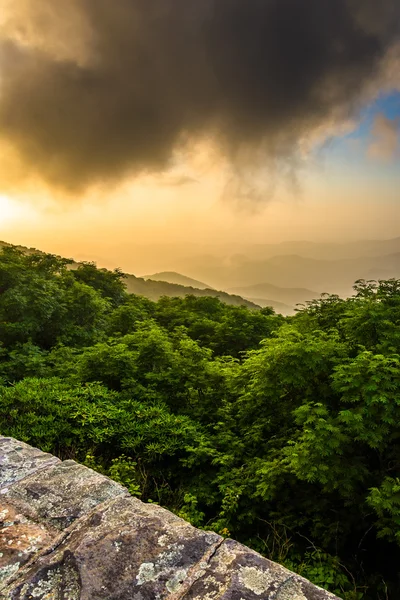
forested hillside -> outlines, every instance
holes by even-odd
[[[243,306],[229,306],[212,297],[160,298],[157,302],[127,293],[122,272],[101,270],[87,263],[71,271],[68,260],[40,253],[26,254],[13,247],[4,247],[0,255],[0,433],[15,437],[64,458],[74,458],[116,479],[144,501],[158,502],[196,525],[233,537],[348,600],[396,600],[400,595],[400,281],[357,281],[351,299],[328,296],[309,302],[291,318],[275,314],[272,309],[250,310]]]
[[[189,294],[198,297],[211,297],[218,298],[224,303],[235,306],[246,306],[252,309],[256,309],[261,308],[254,302],[237,295],[211,289],[198,288],[181,284],[160,280],[145,279],[129,274],[125,276],[124,281],[128,292],[146,297],[152,300],[156,301],[165,296],[172,297],[179,297],[183,298]]]
[[[206,288],[205,284],[180,275],[176,273],[176,281],[159,279],[155,273],[155,279],[139,277],[131,274],[124,274],[123,280],[126,290],[133,294],[140,295],[155,301],[159,300],[162,297],[184,297],[189,294],[198,297],[210,296],[218,299],[227,304],[237,306],[246,306],[252,309],[259,309],[261,305],[252,300],[241,297],[234,292],[230,293]],[[25,254],[45,254],[33,248],[29,248],[22,246],[14,246],[14,248],[19,250]],[[79,268],[82,263],[71,260],[65,260],[66,267],[72,270]],[[12,245],[4,242],[0,242],[0,249],[13,247]],[[277,304],[272,301],[268,305],[274,306]],[[265,301],[261,301],[262,306],[266,306]],[[290,311],[293,307],[283,307]],[[195,284],[199,284],[198,288]]]

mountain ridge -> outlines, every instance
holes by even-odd
[[[150,275],[142,276],[143,279],[148,280],[157,281],[181,285],[188,287],[192,287],[198,289],[213,289],[211,286],[203,282],[199,281],[175,271],[163,271]]]
[[[201,289],[167,282],[141,278],[129,273],[124,273],[124,282],[129,293],[145,296],[151,300],[156,301],[163,296],[178,297],[184,297],[188,295],[217,297],[223,302],[230,305],[243,306],[253,310],[259,310],[261,307],[252,301],[236,295],[229,294],[224,291],[219,291],[211,288]],[[47,254],[43,251],[18,245],[15,245],[16,248],[25,253],[34,254],[32,253]],[[84,264],[84,261],[76,261],[72,259],[67,259],[72,261],[68,268],[74,269],[78,268],[79,264]],[[14,245],[0,240],[0,248]]]

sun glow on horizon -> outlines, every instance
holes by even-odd
[[[3,236],[13,231],[14,227],[24,226],[28,224],[31,226],[36,225],[40,214],[29,202],[22,199],[10,196],[4,194],[0,194],[0,227],[5,228],[4,233],[3,230],[0,232]]]
[[[0,195],[0,224],[2,225],[9,221],[19,217],[21,213],[21,208],[9,197],[4,195]]]

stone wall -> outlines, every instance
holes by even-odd
[[[154,504],[145,504],[130,496],[126,489],[109,479],[71,460],[64,462],[16,440],[0,436],[0,598],[16,600],[201,600],[335,600],[334,596],[234,541],[224,539],[214,533],[198,530],[166,510]]]

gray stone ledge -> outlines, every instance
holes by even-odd
[[[0,436],[0,491],[6,488],[10,485],[41,469],[62,462],[58,459],[50,454],[45,453],[22,442],[19,442],[13,439]]]
[[[334,596],[233,540],[226,540],[214,533],[199,530],[157,505],[143,503],[129,495],[125,488],[107,478],[73,461],[64,462],[16,440],[0,437],[0,583],[0,600],[283,600],[335,600]]]

